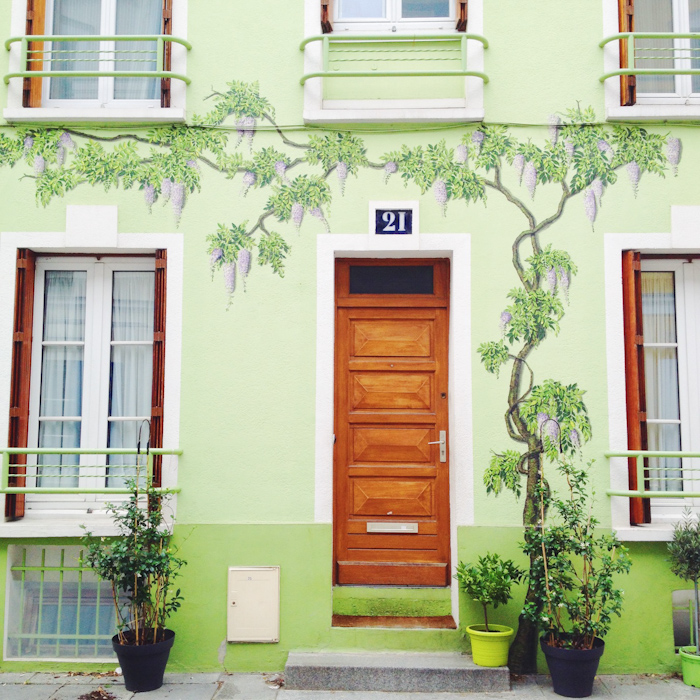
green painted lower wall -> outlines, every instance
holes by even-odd
[[[334,586],[333,591],[333,614],[344,615],[375,616],[385,615],[418,617],[423,616],[442,616],[451,614],[451,606],[450,587],[428,588],[413,587],[409,588],[346,586]]]
[[[279,565],[281,569],[281,635],[279,644],[227,644],[223,667],[229,671],[281,671],[290,650],[469,650],[461,630],[401,630],[332,628],[333,590],[331,578],[332,528],[328,525],[300,524],[246,524],[242,525],[190,525],[176,527],[175,539],[188,563],[181,580],[184,605],[171,622],[178,635],[168,668],[171,672],[217,671],[223,669],[217,657],[226,635],[226,592],[228,567],[238,565]],[[623,585],[626,602],[622,618],[614,622],[600,668],[602,673],[658,673],[678,671],[680,666],[673,651],[671,592],[686,585],[670,574],[665,559],[665,543],[630,543],[633,568]],[[459,558],[469,561],[490,550],[524,563],[524,557],[517,546],[522,534],[519,528],[459,527]],[[503,624],[516,625],[525,586],[519,586],[511,603],[492,612],[491,621]],[[388,589],[361,589],[355,591],[355,600],[411,600],[413,589],[387,595]],[[74,664],[2,661],[1,670],[76,669]],[[460,617],[463,625],[481,619],[480,606],[460,596]],[[7,571],[7,547],[12,541],[0,542],[0,570]],[[74,540],[21,540],[22,544],[75,544]],[[430,589],[423,600],[443,601],[444,590]],[[344,589],[337,599],[353,600],[352,589]],[[0,601],[5,599],[5,575],[0,578]],[[0,622],[4,629],[3,611],[0,605]]]

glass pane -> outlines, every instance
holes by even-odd
[[[99,35],[101,27],[101,0],[54,0],[52,34],[65,36],[88,35]],[[55,58],[51,63],[52,70],[73,71],[99,71],[99,42],[56,42],[51,42]],[[98,99],[98,77],[80,77],[78,78],[52,78],[50,85],[50,98],[55,99]]]
[[[116,9],[116,35],[156,35],[162,33],[162,0],[117,0]],[[138,42],[115,42],[115,70],[132,71],[156,71],[156,42]],[[159,80],[146,78],[114,78],[114,99],[141,100],[159,98]]]
[[[74,342],[84,341],[85,333],[85,313],[86,281],[87,273],[83,271],[54,271],[50,270],[45,272],[44,317],[43,341],[65,341]]]
[[[349,271],[349,286],[350,294],[433,294],[433,265],[409,266],[373,266],[351,265]]]
[[[432,18],[449,17],[449,0],[402,0],[402,18]]]
[[[153,337],[155,272],[143,271],[141,272],[115,272],[113,276],[112,325],[111,339],[115,341],[152,341]]]
[[[673,272],[642,272],[642,302],[644,343],[677,343],[676,326],[675,284]]]
[[[48,346],[43,348],[41,389],[40,396],[40,416],[49,416],[53,417],[64,416],[78,417],[82,415],[83,346]]]
[[[676,420],[680,419],[677,352],[675,348],[644,347],[647,418],[654,419]]]
[[[635,32],[673,32],[673,0],[636,0],[634,8]],[[636,41],[636,56],[635,67],[644,68],[674,68],[674,62],[673,39],[647,39]],[[637,76],[637,93],[675,93],[675,80],[673,76]]]
[[[694,32],[700,32],[700,0],[689,0],[689,31]],[[691,69],[700,69],[700,40],[691,40]],[[692,75],[692,92],[700,92],[700,75]]]
[[[384,0],[339,0],[339,19],[356,19],[360,18],[375,19],[380,19],[386,17],[385,4]]]
[[[112,347],[110,393],[110,417],[151,416],[151,391],[153,350],[151,345],[116,345]]]
[[[681,460],[673,458],[648,458],[649,468],[648,473],[651,490],[662,491],[683,491],[681,464]],[[649,451],[681,451],[680,424],[660,424],[648,423],[647,427],[648,447]]]
[[[37,486],[48,488],[65,487],[78,487],[78,469],[79,455],[38,455],[38,476]],[[80,421],[41,421],[39,429],[39,448],[80,448],[81,425]]]
[[[141,444],[143,452],[149,439],[148,424],[143,421],[110,421],[109,425],[108,446],[112,448],[136,448],[139,438],[139,429],[141,429]],[[127,478],[136,478],[138,472],[141,477],[146,475],[146,458],[142,457],[139,465],[140,469],[136,469],[137,464],[136,457],[132,455],[108,455],[108,472],[107,486],[116,488],[125,486]]]

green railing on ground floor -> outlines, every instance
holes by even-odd
[[[396,34],[327,34],[308,37],[300,44],[300,50],[304,51],[307,45],[314,42],[322,42],[322,70],[305,74],[299,79],[302,86],[310,78],[405,77],[423,77],[468,76],[481,78],[486,84],[490,80],[484,72],[469,70],[467,66],[467,45],[470,40],[480,42],[485,49],[489,45],[485,37],[474,34],[453,34],[437,33],[435,34],[418,34],[414,35]],[[448,42],[457,44],[460,49],[461,69],[433,70],[366,70],[352,71],[330,70],[330,57],[332,45],[346,43],[406,44],[414,46],[427,43],[425,42]],[[421,58],[417,53],[416,58]]]
[[[625,450],[627,451],[605,452],[606,458],[632,458],[636,460],[636,474],[637,490],[620,490],[610,489],[606,490],[606,495],[636,498],[679,498],[700,497],[700,491],[697,485],[700,480],[700,468],[681,464],[679,460],[700,459],[700,452],[674,451]],[[678,460],[677,464],[671,465],[663,464],[663,460]],[[650,464],[648,460],[658,460],[657,464]],[[685,488],[686,483],[689,488]]]
[[[700,33],[635,32],[624,32],[607,37],[598,44],[602,48],[613,41],[619,41],[627,47],[626,58],[620,68],[606,73],[599,78],[600,82],[616,76],[636,76],[655,75],[659,76],[680,75],[700,75]],[[673,65],[645,67],[638,64],[652,61],[664,61]]]
[[[154,457],[166,455],[182,455],[182,449],[151,448],[148,454],[141,452],[134,448],[77,449],[73,448],[1,448],[0,452],[2,456],[0,471],[0,493],[13,494],[128,494],[132,491],[126,486],[125,481],[131,479],[152,478],[154,469]],[[23,464],[10,462],[10,456],[33,455],[57,458],[53,463]],[[135,458],[133,464],[107,464],[97,464],[101,456],[131,456]],[[84,462],[83,456],[93,456],[97,458],[93,464],[80,463],[76,464],[62,463],[62,456],[76,456],[79,462]],[[82,482],[83,485],[71,486],[42,485],[41,481],[69,480]],[[160,488],[156,491],[163,493],[176,493],[181,490],[176,487]],[[19,479],[24,480],[26,485],[9,485]],[[113,485],[108,485],[111,479]]]
[[[185,75],[165,69],[165,45],[175,43],[190,51],[192,47],[186,40],[168,35],[26,35],[9,38],[5,43],[5,48],[9,51],[14,43],[20,43],[20,71],[8,73],[4,76],[5,85],[13,78],[71,78],[84,77],[171,78],[190,84],[191,80]],[[61,64],[97,63],[98,70],[52,68],[52,63]],[[66,45],[86,42],[99,42],[99,47],[74,48]],[[154,70],[133,69],[134,63],[145,63],[154,64]],[[116,48],[115,44],[124,42],[138,43],[140,48]],[[132,63],[132,68],[118,66],[124,63]],[[48,69],[44,69],[44,64],[48,64]],[[33,65],[38,70],[30,70]],[[43,44],[50,44],[49,49]]]

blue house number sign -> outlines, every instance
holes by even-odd
[[[375,233],[379,235],[408,235],[413,233],[413,211],[410,209],[375,209]]]

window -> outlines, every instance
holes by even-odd
[[[165,252],[157,251],[155,258],[121,257],[34,256],[20,250],[16,293],[15,340],[13,359],[12,415],[9,440],[10,446],[49,448],[135,448],[140,427],[145,419],[151,420],[151,446],[162,446],[165,270]],[[61,487],[85,489],[123,487],[127,463],[133,463],[133,457],[105,456],[100,464],[91,456],[49,454],[29,457],[19,484],[50,490]],[[76,508],[76,495],[28,495],[25,504],[20,496],[6,498],[6,516],[19,517],[27,510]],[[103,497],[80,494],[81,511],[101,506]],[[155,465],[154,480],[159,482],[159,465]],[[31,372],[17,370],[31,365]],[[82,467],[96,464],[95,469]]]
[[[5,658],[43,660],[110,660],[114,658],[111,641],[116,625],[115,612],[110,583],[99,581],[92,570],[83,566],[81,559],[82,549],[76,546],[66,547],[10,546],[6,616]]]
[[[700,376],[697,353],[700,343],[700,326],[694,321],[700,314],[700,259],[676,259],[663,256],[642,257],[639,253],[627,252],[623,269],[625,280],[625,312],[629,449],[647,449],[651,451],[697,451],[700,444],[700,404]],[[689,460],[649,458],[646,463],[646,488],[655,491],[700,491],[700,481]],[[684,505],[694,505],[690,499],[656,497],[631,506],[633,523],[676,521]]]
[[[335,30],[370,30],[413,31],[417,29],[432,29],[437,30],[454,28],[455,9],[455,0],[335,0]]]

